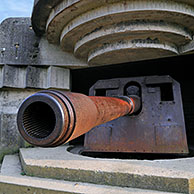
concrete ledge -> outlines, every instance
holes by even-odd
[[[46,67],[28,66],[22,66],[24,67],[17,66],[7,65],[4,65],[0,66],[0,77],[1,75],[0,82],[0,88],[6,88],[4,87],[11,88],[22,88],[20,89],[29,88],[35,88],[48,89],[52,88],[70,90],[70,70],[66,68],[60,67],[50,66]]]
[[[21,168],[19,158],[17,155],[11,155],[9,156],[5,156],[0,175],[0,193],[9,194],[19,193],[38,194],[56,194],[60,193],[67,194],[103,194],[107,193],[116,194],[131,194],[135,193],[140,194],[162,194],[165,192],[152,191],[148,190],[144,190],[129,188],[123,188],[98,185],[89,184],[77,182],[69,182],[61,180],[57,180],[41,178],[22,176],[21,173]],[[164,194],[170,194],[169,192]]]
[[[194,171],[193,167],[194,163],[194,158],[180,159],[172,160],[150,161],[127,160],[109,159],[96,159],[73,154],[68,152],[66,147],[57,147],[59,148],[44,149],[40,148],[24,149],[20,149],[20,154],[24,171],[27,175],[34,176],[52,178],[75,181],[86,182],[98,184],[102,184],[126,187],[131,187],[145,189],[150,189],[170,192],[189,193],[194,193]]]

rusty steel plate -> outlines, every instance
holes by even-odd
[[[86,134],[84,143],[85,151],[98,152],[120,152],[143,153],[188,153],[188,149],[182,101],[180,86],[180,84],[169,76],[153,76],[149,77],[142,77],[126,78],[106,80],[99,80],[90,90],[90,96],[121,96],[126,95],[127,88],[132,85],[136,85],[140,88],[141,106],[141,110],[137,113],[131,116],[124,116],[115,120],[96,127]]]

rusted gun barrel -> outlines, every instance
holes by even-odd
[[[107,122],[118,118],[128,114],[128,115],[132,114],[138,110],[140,106],[140,102],[138,97],[134,96],[129,97],[125,96],[121,97],[102,97],[88,96],[81,94],[68,92],[54,91],[48,90],[50,91],[43,91],[35,94],[26,99],[23,103],[19,109],[17,118],[18,128],[20,133],[25,140],[31,144],[38,146],[45,147],[54,147],[68,142],[86,133],[94,127]]]

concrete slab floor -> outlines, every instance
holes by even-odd
[[[5,157],[2,166],[2,171],[0,174],[0,194],[11,194],[20,193],[35,194],[33,193],[40,194],[57,194],[61,193],[66,194],[108,194],[106,193],[115,194],[134,194],[132,193],[141,194],[173,194],[171,193],[166,193],[158,191],[145,190],[130,188],[122,187],[124,188],[112,186],[98,185],[91,184],[78,182],[71,182],[67,181],[50,179],[33,177],[23,176],[21,174],[21,167],[18,155],[10,155]]]
[[[177,159],[169,160],[157,160],[153,161],[143,160],[131,160],[109,159],[92,158],[84,156],[73,154],[67,151],[68,147],[64,146],[56,148],[42,148],[20,149],[20,154],[23,168],[26,174],[34,176],[52,178],[61,179],[71,181],[78,181],[99,184],[104,184],[125,187],[131,187],[145,189],[150,189],[171,192],[194,193],[194,158]]]

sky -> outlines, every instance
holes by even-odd
[[[0,23],[5,19],[9,17],[31,17],[32,9],[34,0],[0,0]]]

